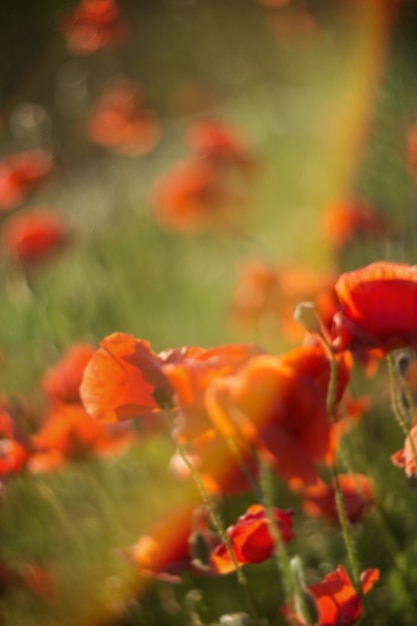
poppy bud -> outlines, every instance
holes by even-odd
[[[313,302],[302,302],[297,305],[294,314],[294,319],[308,332],[317,334],[322,335],[321,324],[320,319]]]
[[[243,612],[238,612],[240,613],[228,614],[222,615],[219,620],[221,626],[254,626],[254,621],[248,614]]]

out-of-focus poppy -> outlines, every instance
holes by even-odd
[[[242,204],[242,197],[227,183],[224,172],[208,161],[194,159],[184,163],[165,174],[158,182],[154,196],[154,209],[157,220],[165,227],[178,231],[188,233],[198,233],[213,227],[227,225],[234,221],[238,210]]]
[[[120,9],[114,0],[82,0],[74,10],[69,12],[60,20],[59,29],[65,36],[69,50],[75,55],[88,55],[103,47],[115,47],[124,42],[128,33],[128,28],[126,23],[119,18]]]
[[[54,598],[56,591],[54,578],[50,571],[49,571],[37,563],[33,562],[20,562],[15,564],[0,563],[0,593],[10,586],[17,586],[33,594],[41,597],[46,600]]]
[[[9,255],[24,267],[29,268],[49,258],[65,245],[69,239],[69,230],[63,219],[58,215],[38,209],[30,212],[16,214],[10,217],[4,227],[3,238],[5,248]]]
[[[296,489],[317,479],[316,462],[325,460],[331,446],[331,431],[326,406],[326,400],[330,374],[330,362],[323,350],[319,346],[311,348],[304,347],[293,350],[283,356],[262,355],[253,358],[234,376],[213,382],[208,389],[205,398],[208,413],[215,427],[226,437],[237,437],[257,448],[289,483],[292,488]],[[335,403],[340,400],[349,379],[349,367],[342,359],[339,364]]]
[[[308,589],[315,598],[319,615],[317,626],[353,626],[359,619],[362,613],[362,601],[361,596],[354,587],[344,567],[339,565],[336,571],[329,573],[322,582],[309,586]],[[363,594],[368,593],[379,579],[379,569],[367,569],[361,575],[360,580]],[[291,617],[291,624],[297,623],[301,626],[305,625],[304,619],[294,609],[287,606],[282,611],[287,617]]]
[[[183,504],[177,506],[166,514],[152,526],[146,534],[140,537],[138,541],[124,552],[127,557],[139,570],[142,575],[154,577],[171,582],[181,582],[178,573],[185,570],[190,570],[196,572],[201,570],[195,560],[195,556],[192,549],[193,545],[193,540],[198,533],[207,546],[208,551],[217,544],[218,540],[209,528],[207,513],[204,508],[189,504]]]
[[[272,267],[260,260],[253,260],[242,265],[240,279],[233,298],[231,308],[233,319],[245,325],[259,324],[263,320],[273,323],[285,336],[297,341],[302,339],[305,331],[294,319],[294,311],[297,304],[303,301],[314,301],[317,312],[324,324],[328,326],[338,308],[333,286],[334,280],[330,273],[289,266]]]
[[[340,474],[338,478],[342,495],[344,508],[348,519],[352,523],[358,520],[375,501],[375,497],[373,481],[365,475],[358,474],[352,475]],[[303,493],[304,500],[303,505],[306,514],[313,517],[325,516],[334,520],[339,521],[339,517],[336,502],[335,485],[329,485],[320,479],[317,484],[308,486]]]
[[[417,267],[399,263],[380,261],[350,272],[340,275],[335,285],[336,294],[341,308],[334,316],[331,332],[332,344],[336,350],[379,349],[386,352],[396,348],[417,345]]]
[[[9,413],[5,409],[0,409],[0,480],[17,473],[24,469],[29,458],[30,454],[28,447],[16,438],[15,426],[13,420]]]
[[[269,11],[265,12],[265,19],[267,28],[278,45],[291,47],[295,45],[298,47],[311,45],[316,39],[318,31],[318,25],[313,14],[304,6],[300,4],[287,4],[277,11]]]
[[[30,192],[35,189],[45,180],[52,170],[53,162],[51,154],[44,150],[32,150],[7,156],[0,161],[0,211],[7,211],[18,207],[25,199]]]
[[[238,518],[237,523],[226,530],[237,564],[240,565],[260,563],[268,559],[273,555],[275,548],[275,543],[270,531],[270,521],[263,506],[259,505],[251,505],[245,514]],[[213,570],[220,574],[227,574],[235,570],[235,566],[225,543],[221,542],[211,553],[211,563]],[[295,537],[293,530],[292,518],[293,512],[289,510],[285,511],[278,508],[273,508],[273,515],[283,542],[287,543]]]
[[[333,204],[328,210],[325,217],[325,228],[331,244],[337,250],[343,250],[356,237],[361,235],[376,236],[381,236],[386,235],[392,230],[387,219],[370,203],[364,200],[358,199],[354,199]]]
[[[410,478],[412,476],[417,474],[417,468],[415,454],[414,450],[417,450],[417,421],[415,421],[404,443],[404,448],[400,450],[391,456],[392,463],[397,466],[404,469],[407,477]]]
[[[201,436],[188,441],[183,451],[188,460],[201,477],[207,492],[214,494],[232,495],[251,491],[253,486],[252,482],[248,477],[249,473],[255,481],[258,478],[259,464],[253,453],[236,441],[233,452],[223,437],[219,436],[213,429]],[[191,477],[190,471],[178,451],[173,457],[170,464],[170,470],[175,477],[182,479]]]
[[[96,453],[116,451],[132,440],[132,433],[124,431],[114,431],[108,426],[90,417],[80,405],[67,405],[55,406],[40,431],[32,437],[32,446],[34,451],[40,454],[38,459],[35,452],[30,460],[29,469],[33,471],[41,471],[48,468],[49,461],[53,469],[69,459],[80,459]]]
[[[84,370],[95,351],[95,349],[92,345],[83,343],[73,345],[59,362],[54,366],[45,372],[41,381],[41,386],[44,392],[49,399],[54,402],[71,403],[80,403],[80,394],[79,389],[82,381]]]
[[[251,358],[264,352],[258,345],[247,343],[249,344],[228,344],[215,347],[206,350],[201,349],[190,354],[181,360],[166,364],[163,369],[175,392],[175,400],[179,410],[179,415],[176,421],[176,436],[181,439],[189,440],[204,434],[208,430],[212,429],[212,424],[207,415],[204,401],[205,393],[211,382],[239,371]]]
[[[205,159],[219,166],[232,165],[247,173],[255,167],[255,160],[250,154],[243,141],[236,131],[224,123],[214,119],[204,119],[194,123],[190,128],[187,139],[188,144],[198,157]]]
[[[111,149],[128,156],[139,156],[152,150],[159,140],[161,131],[159,122],[155,113],[144,106],[142,93],[139,85],[126,79],[119,79],[110,85],[88,117],[85,123],[86,133],[90,140],[104,148]]]

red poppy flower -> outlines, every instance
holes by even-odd
[[[409,479],[410,477],[417,474],[417,468],[414,450],[417,450],[417,420],[410,430],[409,434],[405,441],[404,448],[400,450],[391,456],[391,459],[394,464],[399,467],[404,468],[406,475]]]
[[[249,153],[241,138],[236,131],[224,123],[213,119],[206,119],[195,122],[190,128],[187,140],[188,145],[194,150],[197,156],[208,160],[220,166],[231,165],[235,166],[244,171],[249,171],[254,168],[255,162]]]
[[[45,372],[41,381],[41,387],[49,399],[55,402],[70,403],[80,403],[80,394],[79,389],[82,381],[84,370],[96,350],[92,345],[80,343],[72,346],[59,362],[53,367]]]
[[[211,382],[239,371],[251,358],[262,353],[262,349],[253,344],[227,344],[206,350],[202,349],[196,350],[177,362],[172,362],[164,366],[163,370],[175,391],[175,397],[176,403],[180,410],[176,425],[176,436],[188,440],[201,436],[213,427],[207,415],[204,399],[206,391]]]
[[[399,263],[381,261],[341,275],[335,285],[336,294],[340,305],[340,311],[334,315],[331,335],[334,348],[338,350],[372,349],[377,348],[386,352],[396,348],[417,344],[417,267]]]
[[[141,429],[155,431],[167,424],[159,403],[163,399],[169,402],[174,390],[163,370],[162,366],[180,361],[198,349],[187,347],[166,350],[158,355],[153,352],[148,342],[125,333],[113,333],[101,341],[100,348],[94,353],[85,370],[80,390],[81,399],[88,413],[95,418],[107,422],[115,422],[139,417]],[[159,396],[158,402],[154,395]]]
[[[329,383],[330,365],[327,356],[318,345],[312,348],[304,347],[291,351],[283,356],[262,355],[253,358],[234,376],[213,382],[208,389],[205,398],[208,413],[215,427],[226,437],[236,437],[248,442],[268,458],[289,482],[291,487],[296,488],[301,484],[314,482],[317,477],[316,462],[325,460],[331,445],[331,432],[326,407],[327,388]],[[349,378],[349,366],[341,359],[338,376],[336,402],[340,400]]]
[[[154,577],[172,582],[181,582],[177,574],[184,570],[201,571],[195,559],[192,548],[193,540],[198,533],[209,549],[218,543],[217,539],[209,529],[207,512],[201,507],[190,504],[182,504],[167,513],[151,527],[147,533],[139,538],[140,539],[124,553],[134,565],[139,568],[141,574],[147,576]]]
[[[119,8],[114,0],[82,0],[74,10],[67,13],[61,21],[59,27],[66,39],[71,53],[79,55],[88,55],[103,47],[116,47],[125,40],[128,31],[127,26],[119,17]]]
[[[208,161],[196,160],[191,160],[168,172],[158,183],[155,195],[154,207],[157,220],[164,226],[182,232],[202,232],[214,226],[228,223],[235,217],[236,211],[241,202],[240,196],[227,185],[222,171]]]
[[[132,433],[123,431],[119,432],[111,430],[108,426],[90,417],[80,405],[74,404],[70,405],[55,406],[39,433],[32,438],[32,448],[42,455],[37,458],[34,454],[29,465],[32,471],[41,471],[41,469],[48,469],[49,461],[54,467],[67,459],[83,458],[97,452],[103,452],[115,450],[126,443],[132,441]]]
[[[371,204],[365,200],[355,199],[338,203],[331,206],[326,215],[325,227],[331,243],[337,249],[342,249],[348,245],[354,238],[360,235],[374,235],[378,236],[385,235],[390,231],[388,220]]]
[[[358,520],[375,501],[375,497],[373,481],[366,476],[358,474],[352,475],[340,474],[338,478],[342,494],[344,507],[347,517],[352,523]],[[303,494],[304,500],[303,504],[305,513],[310,516],[315,517],[323,515],[331,519],[338,521],[339,517],[336,504],[336,498],[334,485],[328,485],[323,481],[319,480],[317,484],[311,485],[306,488]]]
[[[353,626],[359,619],[362,613],[362,601],[360,596],[353,585],[346,571],[343,566],[339,565],[336,571],[329,573],[322,582],[307,587],[316,599],[319,616],[318,626]],[[368,569],[362,573],[360,580],[363,594],[368,593],[379,579],[379,569]],[[291,615],[300,625],[304,625],[305,623],[301,616],[290,610],[287,606],[282,612],[287,616]]]
[[[128,156],[137,156],[147,153],[154,148],[160,137],[160,125],[154,112],[144,106],[142,93],[139,85],[126,79],[119,79],[110,86],[101,98],[87,119],[86,124],[86,133],[91,141],[105,148],[111,149]]]
[[[5,211],[16,208],[23,202],[28,194],[42,183],[52,170],[53,162],[51,154],[43,150],[34,150],[6,156],[0,162],[0,211]]]
[[[38,210],[25,213],[20,213],[10,217],[5,226],[3,237],[5,247],[11,256],[24,266],[29,267],[49,258],[60,249],[69,239],[69,230],[59,215]]]
[[[251,505],[246,513],[239,518],[236,524],[227,528],[227,534],[237,562],[240,565],[260,563],[272,557],[275,549],[275,543],[270,532],[270,522],[266,514],[265,507],[258,505]],[[211,563],[213,570],[220,574],[226,574],[235,570],[235,566],[232,560],[225,543],[221,543],[211,552]],[[275,521],[280,531],[282,539],[286,544],[294,537],[292,519],[293,512],[274,508],[273,512]]]
[[[282,266],[275,268],[270,266],[262,261],[255,260],[246,263],[242,266],[240,278],[232,303],[232,316],[239,322],[247,325],[258,324],[262,321],[269,322],[281,330],[285,336],[298,341],[304,336],[305,330],[294,319],[294,311],[298,303],[304,301],[314,301],[318,314],[326,326],[330,323],[335,313],[338,309],[333,286],[334,280],[329,274],[308,269]]]
[[[33,562],[23,562],[12,564],[0,563],[0,587],[3,591],[4,587],[16,586],[21,588],[45,599],[52,599],[55,595],[56,590],[54,578],[50,572],[38,564]]]

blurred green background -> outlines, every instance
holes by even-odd
[[[39,401],[39,377],[75,340],[97,342],[110,332],[123,331],[148,339],[155,351],[186,344],[209,346],[232,341],[256,341],[272,352],[290,347],[288,339],[266,327],[245,332],[230,321],[229,308],[241,261],[253,257],[300,264],[320,270],[337,267],[322,231],[322,218],[328,204],[355,193],[371,201],[396,224],[392,233],[377,241],[354,244],[343,257],[343,270],[383,258],[414,263],[417,195],[406,162],[407,132],[417,117],[416,46],[417,11],[415,3],[398,2],[391,14],[391,2],[297,1],[269,10],[250,0],[158,0],[119,2],[132,34],[120,49],[99,51],[90,57],[72,58],[56,29],[61,11],[74,6],[74,2],[3,0],[0,7],[1,49],[0,59],[1,154],[38,146],[52,148],[57,163],[52,177],[26,204],[51,208],[67,219],[72,229],[72,245],[52,263],[32,273],[30,292],[17,266],[4,256],[1,261],[3,291],[0,303],[1,392]],[[223,612],[243,610],[241,590],[230,576],[220,593],[218,580],[188,578],[177,590],[160,583],[137,601],[134,592],[137,580],[117,551],[135,540],[168,504],[158,496],[171,490],[173,500],[184,497],[166,476],[165,469],[174,446],[161,437],[114,461],[98,460],[69,468],[55,476],[17,477],[9,484],[1,512],[1,560],[36,559],[51,566],[58,579],[59,597],[48,605],[20,590],[8,591],[1,603],[6,626],[97,624],[154,625],[193,623],[183,601],[184,594],[197,587],[204,595],[203,622],[212,624]],[[372,594],[376,625],[416,624],[414,592],[417,581],[415,529],[417,521],[416,494],[388,457],[402,445],[401,435],[387,417],[386,382],[383,377],[372,383],[377,405],[369,419],[349,439],[347,448],[356,469],[370,474],[376,480],[382,513],[375,512],[355,529],[362,567],[380,567],[384,573],[382,583]],[[247,186],[247,207],[236,230],[188,236],[162,229],[153,218],[152,194],[159,177],[187,154],[184,136],[193,119],[212,114],[238,128],[261,166]],[[161,119],[162,138],[154,151],[140,158],[120,157],[86,142],[81,121],[108,81],[121,74],[142,83],[147,103]],[[304,557],[309,571],[324,573],[346,559],[339,531],[328,522],[304,520],[298,516],[295,551]],[[283,595],[275,586],[274,564],[268,563],[247,572],[258,602],[272,623],[283,623],[278,611]],[[40,106],[45,115],[41,133],[18,132],[11,122],[24,102]],[[247,507],[250,497],[223,502],[224,517],[229,523]],[[297,499],[281,484],[276,484],[280,506],[300,509]],[[179,95],[192,85],[200,96],[179,106]],[[76,98],[76,110],[62,108],[62,93]],[[364,388],[363,380],[354,381],[357,392]]]

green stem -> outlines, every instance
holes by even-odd
[[[417,469],[417,452],[413,438],[410,435],[410,431],[405,417],[402,410],[401,402],[398,391],[397,379],[396,376],[395,361],[392,353],[388,353],[387,358],[390,383],[390,387],[392,407],[397,422],[405,435],[406,441],[409,440],[415,464]]]
[[[354,544],[349,525],[343,500],[343,496],[340,484],[336,461],[330,465],[331,466],[335,490],[335,497],[338,514],[344,540],[352,570],[354,581],[357,589],[361,589],[360,576],[360,570]],[[338,368],[338,364],[336,359],[332,352],[330,362],[330,375],[326,403],[328,418],[332,428],[335,422],[334,411],[335,411]]]
[[[180,456],[190,473],[198,489],[202,499],[209,513],[213,525],[226,547],[235,569],[238,580],[244,590],[245,595],[249,610],[251,611],[257,624],[260,624],[259,618],[254,600],[249,587],[248,582],[241,565],[237,561],[231,542],[216,506],[212,498],[208,492],[200,475],[189,459],[183,445],[176,441]],[[173,419],[170,407],[165,406],[164,409],[168,419],[171,431],[173,430]]]
[[[305,601],[305,593],[293,571],[291,566],[291,562],[286,550],[280,527],[275,518],[274,513],[274,501],[270,471],[268,467],[262,463],[261,466],[261,488],[265,505],[265,513],[269,523],[269,530],[274,543],[274,556],[283,584],[285,598],[288,606],[293,606],[296,599],[304,618],[307,619],[308,614],[308,608]],[[289,622],[295,626],[300,623],[295,615],[288,616]]]

